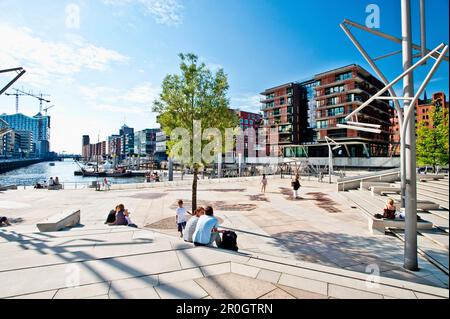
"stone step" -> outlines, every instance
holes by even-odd
[[[447,196],[443,196],[431,191],[426,191],[422,189],[418,189],[417,191],[418,197],[425,198],[428,200],[432,201],[440,205],[444,208],[449,209],[449,197]]]
[[[448,195],[449,190],[448,186],[439,185],[435,185],[430,183],[418,183],[417,185],[417,189],[421,189],[433,191],[443,195]]]

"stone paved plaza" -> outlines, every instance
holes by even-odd
[[[174,210],[178,199],[184,199],[189,209],[191,193],[187,183],[164,184],[148,189],[129,189],[98,192],[89,189],[56,191],[36,190],[0,192],[0,214],[17,220],[14,226],[0,229],[0,297],[71,298],[326,298],[411,298],[448,297],[448,276],[424,259],[419,259],[420,271],[413,273],[403,269],[403,243],[395,237],[370,234],[367,225],[367,219],[330,185],[306,180],[302,180],[301,199],[294,201],[290,195],[290,179],[270,178],[266,195],[260,193],[259,179],[251,178],[244,180],[200,181],[198,196],[201,205],[212,205],[223,226],[237,230],[240,252],[236,253],[208,248],[195,248],[179,239],[175,227]],[[53,233],[38,233],[35,224],[66,209],[81,210],[81,226],[68,231]],[[132,213],[131,218],[141,228],[137,230],[126,227],[110,227],[103,225],[107,214],[118,203],[123,203]],[[380,270],[379,285],[367,282],[375,270]]]

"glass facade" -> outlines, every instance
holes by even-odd
[[[159,130],[157,129],[146,129],[135,133],[134,138],[134,151],[136,155],[143,156],[153,156],[155,152],[156,148],[156,135]]]
[[[0,115],[0,119],[4,120],[9,126],[9,127],[15,131],[27,131],[31,132],[32,137],[33,149],[35,149],[37,154],[35,155],[43,157],[47,156],[50,150],[50,116],[40,116],[39,114],[33,117],[29,117],[19,113],[18,114],[10,115],[4,114]]]

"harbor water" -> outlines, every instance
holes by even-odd
[[[73,173],[81,168],[72,160],[67,160],[62,162],[56,161],[54,166],[51,166],[49,162],[43,162],[8,172],[0,175],[0,185],[34,186],[37,182],[42,183],[49,180],[50,177],[58,177],[60,182],[69,188],[72,188],[76,186],[82,187],[83,185],[87,185],[95,181],[103,181],[103,178],[76,176]],[[126,178],[108,178],[109,181],[114,184],[141,183],[145,182],[145,177],[128,177]]]

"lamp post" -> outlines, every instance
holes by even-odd
[[[405,195],[405,244],[404,267],[409,270],[418,270],[417,245],[417,195],[416,172],[416,148],[415,125],[415,116],[410,116],[405,122],[406,127],[405,142],[405,178],[406,182]],[[401,0],[402,29],[402,53],[403,67],[404,72],[412,66],[412,41],[411,18],[411,13],[410,0]],[[403,79],[404,98],[410,98],[414,97],[414,87],[413,72],[409,72]],[[405,99],[404,104],[405,111],[415,107],[411,100]]]
[[[327,143],[329,151],[329,175],[329,184],[333,183],[332,182],[332,178],[331,177],[334,170],[333,165],[333,152],[331,151],[338,149],[342,147],[342,145],[341,145],[332,139],[327,136],[326,135],[325,139]],[[332,144],[336,146],[333,149],[331,146]]]

